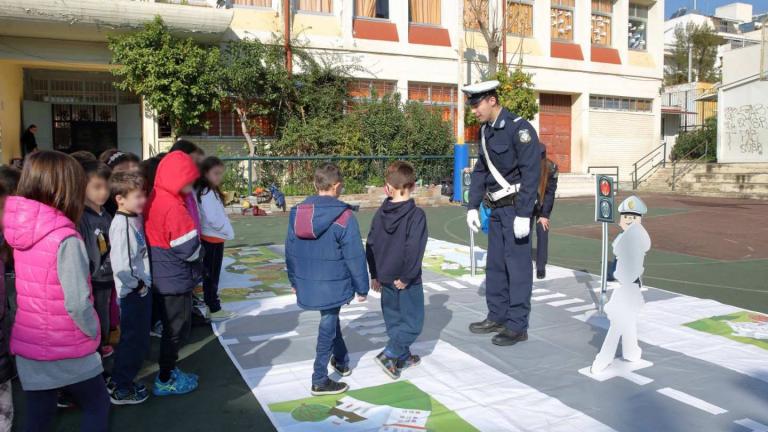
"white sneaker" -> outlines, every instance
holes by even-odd
[[[216,322],[228,320],[233,318],[236,317],[236,313],[222,309],[216,312],[210,313],[210,318],[211,320]]]

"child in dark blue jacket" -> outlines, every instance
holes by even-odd
[[[416,179],[414,168],[408,162],[398,161],[389,166],[386,175],[387,198],[374,216],[366,243],[366,252],[374,291],[381,291],[382,311],[389,340],[385,350],[374,359],[393,380],[399,378],[401,370],[420,363],[419,356],[411,354],[410,346],[418,337],[422,330],[424,318],[424,296],[422,282],[422,262],[428,237],[425,213],[418,207],[410,196],[414,188]]]
[[[350,375],[348,352],[341,333],[339,314],[341,306],[350,302],[356,294],[359,302],[365,301],[369,287],[368,271],[358,224],[351,207],[338,199],[343,188],[342,176],[337,165],[326,163],[315,169],[314,183],[318,193],[291,209],[285,251],[288,276],[297,297],[297,304],[305,310],[317,310],[321,313],[312,381],[312,395],[340,394],[349,389],[347,384],[328,379],[328,364],[342,376]]]

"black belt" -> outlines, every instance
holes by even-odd
[[[492,201],[487,193],[483,199],[483,203],[487,208],[492,209],[500,208],[505,207],[514,206],[516,201],[517,193],[513,193],[502,198],[496,201]]]

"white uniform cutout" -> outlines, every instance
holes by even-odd
[[[597,355],[591,367],[591,373],[596,374],[606,369],[613,362],[620,339],[622,344],[622,357],[628,361],[637,361],[641,359],[642,351],[638,344],[637,333],[637,317],[644,304],[644,300],[639,285],[635,281],[643,275],[645,254],[650,250],[651,242],[649,235],[640,222],[636,220],[621,234],[614,240],[613,245],[614,254],[617,258],[617,265],[614,275],[621,285],[613,292],[605,307],[605,311],[610,323],[609,329],[600,351]]]

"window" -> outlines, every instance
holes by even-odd
[[[532,36],[533,19],[533,4],[527,1],[513,1],[508,4],[507,9],[507,28],[509,33],[517,36],[530,37]]]
[[[480,23],[478,23],[478,17],[482,22],[483,26],[487,26],[489,10],[482,7],[487,6],[484,2],[475,0],[464,0],[464,29],[471,30],[480,31]]]
[[[295,6],[298,11],[317,13],[328,14],[332,14],[332,6],[333,0],[296,0]]]
[[[366,100],[372,98],[374,94],[378,97],[381,97],[387,94],[392,94],[396,92],[396,81],[370,80],[361,79],[352,81],[348,86],[349,93],[352,98],[356,100]]]
[[[220,110],[206,113],[202,116],[202,120],[208,124],[207,128],[201,127],[196,130],[189,133],[189,135],[216,138],[227,138],[243,136],[241,123],[238,115],[228,100],[224,100],[221,104]],[[274,136],[274,124],[267,116],[252,116],[250,119],[250,133],[255,136]]]
[[[551,5],[551,36],[553,40],[566,41],[573,41],[573,16],[575,4],[575,0],[552,0]]]
[[[409,15],[411,23],[432,25],[439,26],[441,23],[441,0],[409,0]]]
[[[592,45],[605,46],[611,46],[611,32],[613,0],[592,0],[591,29],[591,41]]]
[[[355,0],[354,4],[355,8],[355,17],[389,19],[389,0]]]
[[[651,112],[652,108],[652,99],[645,99],[592,95],[590,98],[590,108],[597,110],[613,110],[633,112]]]
[[[628,48],[632,50],[647,50],[647,31],[648,6],[629,3],[629,9],[628,32]]]
[[[440,113],[443,120],[451,122],[453,127],[454,135],[457,130],[458,103],[463,103],[463,97],[457,94],[457,86],[450,84],[422,83],[409,82],[408,87],[408,99],[412,101],[419,101],[430,106],[432,110]]]
[[[244,6],[253,7],[268,8],[272,8],[272,0],[231,0],[231,4],[235,6]]]

